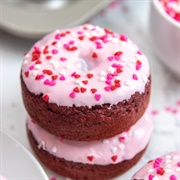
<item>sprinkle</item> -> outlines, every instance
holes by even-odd
[[[120,73],[124,71],[122,69],[118,67],[116,70],[117,73]]]
[[[107,58],[109,59],[107,60],[111,61],[115,58],[112,56],[111,56]]]
[[[40,69],[41,65],[40,67],[40,64],[37,64],[33,67],[36,69]]]
[[[118,149],[117,147],[112,147],[111,149],[112,153],[116,153]]]
[[[124,136],[120,136],[122,137],[119,137],[119,141],[122,141],[120,142],[125,141],[125,137]]]
[[[104,87],[104,90],[109,91],[111,90],[111,86],[108,86]]]
[[[52,80],[51,80],[49,84],[51,86],[55,86],[56,84],[56,82]]]
[[[148,180],[153,180],[154,177],[155,176],[151,174],[148,176]]]
[[[43,96],[42,99],[46,102],[50,101],[49,100],[49,96],[47,94]]]
[[[74,42],[72,39],[70,42],[69,40],[69,44],[72,44],[70,45],[74,44]]]
[[[93,161],[94,157],[92,156],[87,156],[87,158],[91,163]]]
[[[75,87],[73,90],[74,92],[79,93],[80,91],[78,87]]]
[[[34,63],[37,64],[41,64],[43,63],[39,60],[38,60]]]
[[[87,89],[82,87],[80,89],[81,93],[84,93]]]
[[[136,64],[136,71],[140,70],[142,66],[138,64]]]
[[[157,170],[157,174],[161,175],[162,176],[165,172],[163,168],[158,168]]]
[[[54,177],[52,178],[49,179],[51,180],[58,180]]]
[[[112,83],[111,80],[106,80],[105,83],[109,85],[113,84]]]
[[[27,59],[26,61],[25,59],[23,63],[24,65],[28,63]]]
[[[29,71],[25,71],[27,72],[24,72],[24,74],[27,78],[29,75]]]
[[[97,101],[99,101],[101,99],[101,95],[99,94],[95,94],[95,96],[94,96]]]
[[[113,91],[116,89],[116,86],[113,85],[112,84],[110,88],[112,92]]]
[[[92,55],[92,58],[97,58],[98,57],[97,53],[94,52]]]
[[[48,75],[52,75],[53,73],[51,70],[45,69],[44,68],[43,73]]]
[[[60,80],[62,80],[60,81],[66,80],[65,76],[62,75],[59,79]]]
[[[35,69],[34,68],[34,65],[32,65],[28,68],[31,70]]]
[[[170,177],[170,180],[177,180],[177,178],[173,173]]]
[[[54,49],[52,50],[52,54],[57,54],[58,52],[58,50]]]
[[[180,161],[177,163],[178,167],[180,167]]]
[[[83,39],[84,41],[84,36],[79,36],[78,39],[82,41]]]
[[[64,57],[61,57],[60,60],[62,61],[66,61],[68,59]]]
[[[88,83],[88,80],[84,80],[81,82],[85,85],[89,84]]]
[[[66,74],[66,70],[64,69],[60,71],[59,74],[65,76]]]
[[[94,75],[89,73],[88,75],[87,73],[87,76],[90,80]]]
[[[46,56],[46,59],[49,60],[53,57],[51,56]]]
[[[142,53],[139,49],[137,52],[137,54],[142,55]]]
[[[127,36],[123,35],[125,34],[120,34],[120,40],[123,41],[127,42],[127,38],[128,40]]]
[[[106,72],[105,71],[101,71],[100,74],[100,76],[106,76]]]
[[[92,87],[91,91],[93,95],[96,91],[97,93],[97,89],[93,88]]]
[[[114,73],[114,67],[113,69],[110,65],[110,67],[108,67],[108,72],[112,74]]]
[[[76,96],[75,92],[74,91],[69,94],[69,95],[71,98],[75,98]]]
[[[69,44],[65,44],[62,46],[66,49],[69,48]]]
[[[53,153],[57,152],[57,148],[55,146],[52,148],[52,152],[55,152]]]
[[[99,81],[104,82],[106,81],[106,78],[104,77],[100,77]]]
[[[133,74],[132,77],[134,80],[138,80],[138,76],[135,74]]]
[[[117,160],[118,156],[116,155],[112,156],[111,159],[115,162]]]
[[[55,39],[60,40],[61,38],[60,34],[56,34]]]
[[[180,167],[177,167],[175,170],[175,171],[180,172]]]
[[[38,76],[38,80],[40,80],[44,78],[45,76],[42,74]]]
[[[175,159],[179,159],[180,157],[175,155],[173,157],[174,161]]]
[[[81,77],[81,75],[77,74],[76,74],[73,76],[77,79]]]

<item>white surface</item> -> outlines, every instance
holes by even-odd
[[[9,180],[14,179],[20,180],[21,179],[25,180],[27,179],[42,180],[40,179],[48,180],[48,178],[44,171],[36,159],[18,142],[4,132],[3,131],[1,132],[0,130],[0,138],[1,136],[0,142],[1,146],[0,151],[1,169],[0,174],[1,174]]]
[[[90,21],[94,24],[112,29],[114,31],[124,33],[130,37],[133,41],[137,43],[140,48],[146,55],[149,59],[153,79],[151,100],[152,108],[158,111],[157,115],[154,115],[153,119],[154,123],[154,130],[150,145],[140,162],[133,168],[122,176],[115,178],[119,180],[129,180],[135,171],[149,160],[170,151],[180,150],[180,107],[176,103],[180,98],[180,81],[172,75],[166,67],[158,59],[151,44],[151,38],[149,34],[148,25],[149,1],[141,0],[134,0],[128,1],[126,0],[126,4],[123,4],[119,7],[111,8],[101,13],[95,17]],[[1,31],[0,37],[1,47],[0,45],[1,55],[1,90],[1,126],[5,129],[24,145],[29,149],[30,149],[25,130],[25,121],[26,113],[22,102],[20,88],[20,83],[19,79],[20,69],[24,53],[33,45],[34,41],[31,41],[15,37]],[[47,170],[46,171],[50,177],[60,177]],[[167,105],[171,109],[168,111],[164,110]],[[175,110],[178,110],[178,113],[174,112]],[[57,180],[61,180],[61,178],[57,178]],[[155,110],[154,114],[156,114]]]

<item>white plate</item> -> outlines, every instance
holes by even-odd
[[[98,12],[107,6],[112,0],[37,0],[39,1],[33,0],[0,0],[1,6],[1,10],[2,18],[0,18],[0,27],[12,33],[23,37],[34,38],[38,38],[56,29],[61,28],[68,27],[83,23]]]
[[[48,178],[40,165],[31,153],[27,150],[17,141],[11,137],[6,133],[2,131],[0,131],[0,155],[1,168],[0,175],[4,176],[8,179],[24,180],[28,179],[29,180],[48,180]]]

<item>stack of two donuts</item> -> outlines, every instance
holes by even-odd
[[[22,94],[25,107],[29,115],[27,119],[27,130],[30,143],[38,158],[47,166],[54,171],[64,176],[76,179],[108,179],[123,173],[136,164],[143,154],[148,144],[152,131],[152,123],[149,116],[148,107],[150,93],[151,79],[148,61],[144,54],[139,50],[137,46],[124,35],[114,33],[110,30],[90,25],[83,25],[72,29],[58,30],[46,36],[35,44],[25,55],[21,73],[21,80]]]

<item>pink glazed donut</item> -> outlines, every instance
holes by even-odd
[[[29,115],[44,129],[52,134],[66,138],[65,139],[86,141],[97,140],[111,137],[126,131],[140,119],[148,106],[150,94],[150,83],[151,85],[149,64],[146,57],[133,42],[128,39],[125,35],[113,33],[109,30],[90,25],[83,25],[72,29],[58,30],[46,36],[35,44],[26,55],[22,67],[21,78],[22,92],[24,103]]]
[[[159,157],[154,160],[149,161],[146,165],[141,168],[133,177],[132,180],[180,180],[180,152],[172,152],[160,157]]]

